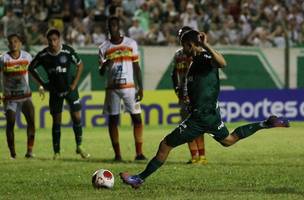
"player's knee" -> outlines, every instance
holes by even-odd
[[[228,147],[232,145],[232,144],[227,143],[223,142],[220,142],[220,144],[224,147]]]
[[[119,115],[110,115],[109,118],[109,124],[110,126],[114,125],[117,126],[119,122]]]
[[[141,115],[139,114],[132,114],[131,116],[133,124],[136,126],[139,125],[143,124],[142,123]]]

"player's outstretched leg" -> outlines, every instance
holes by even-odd
[[[274,116],[271,116],[267,119],[261,122],[253,123],[238,127],[229,135],[224,139],[219,142],[222,144],[222,145],[227,147],[232,145],[236,143],[236,142],[240,140],[248,137],[260,130],[265,129],[273,128],[278,127],[288,127],[290,126],[288,120],[282,117],[278,117],[273,115]]]
[[[145,179],[153,173],[159,168],[161,167],[167,158],[169,154],[169,152],[174,148],[172,147],[167,145],[164,139],[160,144],[159,147],[158,151],[155,157],[151,160],[150,160],[145,169],[145,170],[140,173],[136,175],[131,175],[127,172],[122,172],[120,173],[120,177],[124,183],[136,189],[140,187],[144,182]]]

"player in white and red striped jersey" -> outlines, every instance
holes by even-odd
[[[143,134],[143,128],[141,116],[140,102],[143,97],[143,90],[141,72],[138,62],[139,58],[138,53],[138,49],[136,41],[130,38],[121,35],[119,31],[120,27],[119,23],[119,18],[115,17],[110,17],[108,20],[108,27],[110,35],[110,39],[101,44],[99,48],[100,74],[102,75],[106,75],[107,80],[106,87],[106,95],[104,105],[103,113],[109,115],[109,123],[108,125],[110,137],[115,154],[115,160],[121,160],[121,155],[119,142],[118,129],[119,117],[121,105],[121,99],[124,103],[125,111],[130,113],[134,128],[133,130],[135,141],[136,155],[134,160],[144,160],[146,159],[142,152]]]
[[[29,84],[28,67],[32,59],[31,55],[25,51],[21,50],[22,44],[22,40],[18,34],[12,34],[8,36],[8,45],[9,51],[2,55],[0,61],[1,83],[3,95],[2,100],[4,104],[4,109],[6,117],[6,131],[7,141],[10,152],[11,158],[16,158],[15,144],[14,139],[14,128],[16,116],[16,112],[20,111],[24,114],[27,124],[27,151],[25,157],[29,158],[33,157],[32,151],[34,143],[35,134],[34,111],[34,107],[31,98],[31,90]]]

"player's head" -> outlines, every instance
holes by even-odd
[[[111,36],[111,37],[120,36],[120,22],[119,18],[115,16],[110,16],[112,17],[109,17],[107,24],[108,30]]]
[[[200,46],[199,36],[199,32],[198,32],[194,30],[188,30],[190,31],[186,31],[181,37],[181,43],[186,54],[191,55],[193,55],[194,51],[194,46]]]
[[[194,29],[190,28],[192,27],[186,26],[184,26],[178,30],[177,35],[179,42],[181,40],[181,36],[186,32]]]
[[[9,34],[7,37],[8,43],[8,47],[10,51],[20,51],[22,46],[22,39],[20,35],[16,33],[11,33],[13,34]]]
[[[61,45],[60,40],[60,31],[58,29],[52,28],[48,30],[46,34],[46,39],[47,37],[49,47],[52,51],[56,51],[57,52],[60,48]]]

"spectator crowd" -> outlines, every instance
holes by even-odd
[[[23,36],[26,46],[46,44],[44,33],[50,27],[57,27],[63,34],[63,40],[68,44],[79,46],[96,46],[100,44],[107,38],[106,21],[107,17],[111,15],[119,16],[122,23],[122,33],[134,39],[141,45],[178,45],[176,37],[177,30],[183,26],[189,26],[197,30],[207,32],[209,43],[213,45],[244,45],[262,47],[284,47],[287,43],[291,46],[304,46],[304,0],[299,0],[0,0],[0,43],[5,41],[5,37],[11,33],[16,32]]]

